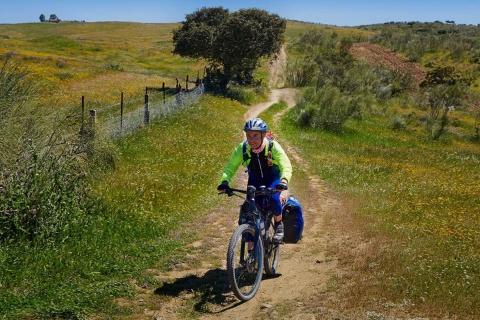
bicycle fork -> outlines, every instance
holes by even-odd
[[[246,267],[249,272],[253,272],[255,269],[255,263],[258,258],[258,243],[260,235],[260,220],[256,220],[255,234],[252,239],[251,234],[243,234],[242,238],[242,242],[240,254],[241,256],[240,263],[245,267]],[[247,256],[245,251],[247,248]]]

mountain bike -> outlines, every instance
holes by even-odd
[[[279,261],[280,251],[280,242],[274,241],[273,237],[275,232],[274,227],[274,213],[270,210],[269,201],[271,196],[275,193],[281,191],[261,186],[258,190],[253,186],[247,186],[247,190],[229,188],[226,193],[229,196],[237,196],[245,200],[241,207],[239,225],[234,232],[230,240],[227,253],[227,272],[230,284],[233,292],[237,298],[243,301],[247,301],[253,298],[258,290],[261,282],[264,270],[267,275],[271,276],[276,274]],[[255,201],[256,196],[262,196],[262,206],[258,206]],[[246,194],[245,198],[236,193]]]

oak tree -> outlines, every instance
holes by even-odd
[[[284,34],[286,27],[286,20],[275,14],[271,14],[266,11],[258,9],[242,9],[231,13],[222,7],[213,7],[209,8],[205,7],[185,16],[186,20],[182,22],[180,27],[173,31],[174,53],[186,57],[206,60],[215,74],[215,80],[220,89],[225,90],[228,83],[232,80],[240,84],[249,85],[254,82],[253,71],[259,66],[262,58],[274,60],[279,52],[284,41]]]

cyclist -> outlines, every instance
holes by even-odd
[[[268,138],[268,126],[265,121],[259,118],[253,118],[246,122],[243,129],[246,135],[246,140],[238,145],[234,150],[223,172],[220,185],[216,188],[221,192],[226,192],[233,176],[241,164],[247,167],[248,177],[248,185],[252,185],[258,188],[262,185],[280,190],[286,190],[292,174],[292,167],[288,157],[278,142]],[[271,209],[274,214],[275,226],[274,241],[283,241],[284,229],[282,219],[282,204],[280,198],[280,193],[275,193],[270,200]],[[259,206],[263,205],[261,197],[256,197],[256,202]]]

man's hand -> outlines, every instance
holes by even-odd
[[[220,184],[217,188],[218,191],[223,192],[227,192],[229,188],[228,182],[224,181],[223,180],[222,184]]]
[[[282,179],[280,183],[275,186],[275,189],[278,190],[282,191],[284,190],[288,190],[288,185],[286,180],[284,179]]]

